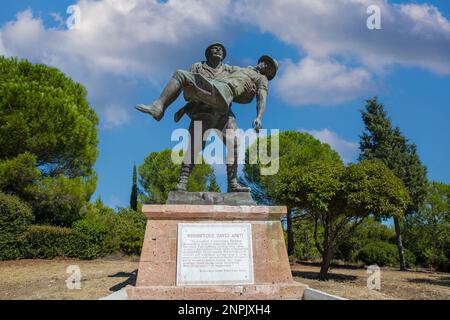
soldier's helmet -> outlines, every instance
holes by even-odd
[[[270,65],[271,67],[268,74],[266,75],[269,81],[273,79],[275,76],[277,72],[278,68],[278,64],[277,60],[267,55],[264,55],[260,57],[258,61],[258,65],[261,61],[264,61]]]
[[[208,46],[205,51],[205,55],[206,59],[208,59],[209,53],[212,47],[215,46],[220,46],[222,48],[223,52],[223,60],[225,59],[227,52],[225,46],[223,44],[216,42],[218,43],[213,43]]]

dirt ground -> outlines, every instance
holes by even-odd
[[[292,273],[295,280],[306,284],[315,289],[346,298],[354,300],[384,300],[388,299],[425,300],[450,300],[450,274],[427,271],[411,271],[401,272],[395,269],[389,268],[381,268],[381,286],[380,290],[369,290],[367,287],[367,280],[370,275],[365,268],[346,266],[336,266],[331,268],[328,281],[319,281],[317,278],[320,268],[319,264],[305,263],[291,264]]]
[[[32,260],[0,261],[0,299],[97,299],[105,296],[124,287],[129,284],[135,284],[139,258],[122,257],[112,257],[108,258],[100,259],[90,261],[82,260]],[[81,289],[68,289],[65,281],[71,276],[71,273],[67,273],[67,268],[72,265],[79,266],[81,274]]]
[[[129,284],[135,285],[138,263],[138,257],[110,257],[91,261],[77,260],[34,260],[0,261],[0,299],[98,299],[122,288]],[[320,267],[316,264],[296,263],[291,265],[293,275],[295,280],[306,284],[313,288],[351,299],[441,299],[450,300],[450,274],[421,271],[400,272],[393,269],[381,268],[381,291],[369,291],[366,286],[368,275],[366,269],[348,266],[342,267],[333,267],[330,272],[330,280],[325,282],[316,280]],[[70,275],[67,271],[68,266],[79,266],[81,273],[81,289],[68,289],[65,281]]]

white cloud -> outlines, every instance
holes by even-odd
[[[293,105],[317,104],[326,105],[331,105],[347,101],[358,97],[369,92],[369,88],[372,81],[371,74],[366,70],[362,68],[350,68],[335,62],[327,60],[318,60],[309,57],[302,59],[297,65],[288,60],[284,62],[284,66],[274,87],[278,95],[287,103]]]
[[[299,131],[308,133],[323,143],[329,144],[331,148],[338,152],[344,162],[349,163],[357,160],[359,152],[359,144],[355,142],[345,140],[337,134],[329,129],[325,128],[320,130],[308,130],[302,129]]]
[[[114,127],[130,121],[130,116],[129,111],[127,111],[126,107],[123,107],[115,105],[107,106],[103,113],[106,128],[107,127]]]
[[[290,103],[299,105],[307,103],[328,104],[332,96],[337,96],[332,102],[337,103],[353,99],[364,94],[367,90],[375,87],[374,76],[381,75],[392,65],[413,66],[425,68],[439,74],[450,74],[450,23],[436,7],[426,4],[392,4],[385,0],[287,0],[283,1],[269,0],[242,0],[236,8],[236,12],[242,21],[255,25],[263,32],[270,32],[286,43],[295,46],[304,58],[295,63],[288,63],[280,78],[274,80],[282,83],[276,85],[280,90],[283,83],[287,87],[281,95],[297,98]],[[376,4],[381,8],[381,30],[367,30],[366,21],[369,16],[366,12],[367,6]],[[313,83],[325,88],[312,88]],[[302,75],[305,70],[310,72]]]
[[[203,51],[207,44],[218,39],[227,39],[233,28],[224,18],[227,14],[230,0],[217,0],[213,2],[190,0],[161,2],[150,0],[105,0],[101,1],[79,0],[75,4],[79,6],[81,11],[80,30],[69,30],[65,28],[46,28],[40,18],[33,16],[32,11],[28,10],[18,13],[16,19],[6,24],[0,31],[0,50],[8,54],[57,67],[77,81],[81,82],[87,86],[90,100],[95,102],[95,106],[100,113],[108,116],[111,124],[120,125],[119,117],[110,118],[117,113],[118,100],[127,100],[119,96],[124,93],[130,95],[123,87],[134,80],[147,80],[154,85],[159,83],[178,67],[187,68],[191,63],[203,59]],[[128,119],[124,114],[131,109],[123,108],[120,119]],[[108,110],[111,106],[115,106],[113,110]],[[133,89],[132,85],[126,89]],[[53,14],[54,19],[58,17]]]
[[[74,4],[81,8],[81,22],[79,30],[67,30],[64,25],[58,28],[49,28],[29,10],[18,13],[17,18],[0,28],[0,53],[25,58],[57,67],[76,80],[86,85],[89,93],[89,98],[101,115],[111,115],[110,106],[128,105],[136,87],[136,81],[144,79],[158,88],[171,72],[178,68],[187,68],[190,64],[203,58],[203,48],[211,42],[218,40],[226,42],[239,34],[244,27],[250,25],[258,27],[262,32],[269,32],[282,41],[296,47],[301,57],[298,61],[286,61],[274,83],[276,93],[292,105],[313,104],[336,104],[362,97],[377,87],[375,80],[393,65],[417,66],[442,74],[450,74],[450,23],[437,8],[427,4],[392,4],[386,0],[283,0],[243,0],[238,2],[231,0],[173,0],[165,2],[153,0],[77,0]],[[382,21],[382,30],[368,30],[366,26],[367,7],[375,3],[381,7]],[[123,107],[121,119],[127,120],[131,115],[124,115],[132,109]],[[53,13],[53,17],[57,22],[67,18]],[[110,123],[120,124],[124,122],[115,118]]]

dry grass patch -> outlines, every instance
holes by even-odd
[[[113,257],[89,261],[72,259],[42,260],[32,260],[0,261],[0,299],[98,299],[120,289],[128,284],[134,284],[138,267],[138,259],[127,257],[121,258]],[[81,285],[81,289],[68,289],[65,281],[71,275],[67,272],[67,267],[71,265],[75,265],[79,266],[82,274]]]
[[[330,276],[328,281],[322,281],[316,280],[321,266],[314,264],[296,263],[291,265],[292,272],[295,280],[306,284],[315,289],[346,298],[359,300],[390,299],[427,300],[437,299],[450,300],[450,274],[437,272],[425,271],[411,271],[401,272],[395,269],[389,268],[381,268],[381,291],[367,289],[367,279],[369,275],[365,268],[361,268],[349,266],[338,266],[333,268],[329,271]]]

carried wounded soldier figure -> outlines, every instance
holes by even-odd
[[[261,120],[265,107],[266,98],[268,90],[268,82],[275,77],[278,67],[276,60],[264,54],[259,60],[257,66],[244,68],[233,66],[229,73],[224,73],[223,75],[213,79],[208,79],[199,73],[195,73],[183,70],[177,70],[162,92],[159,98],[148,106],[140,104],[136,108],[140,111],[150,114],[158,121],[162,119],[165,111],[178,97],[183,90],[186,101],[191,102],[182,109],[184,112],[195,111],[188,109],[195,108],[197,102],[211,106],[215,112],[221,113],[227,113],[232,103],[235,102],[245,104],[250,103],[256,95],[257,99],[257,109],[258,115],[253,124],[254,128],[258,131],[261,127]],[[181,117],[179,113],[175,120],[177,121]]]
[[[180,180],[175,190],[185,191],[189,175],[193,167],[193,160],[200,150],[196,151],[194,121],[202,121],[202,138],[205,132],[212,129],[219,133],[227,147],[227,164],[228,192],[250,192],[249,188],[240,185],[237,181],[239,138],[233,133],[237,128],[235,117],[231,109],[232,102],[246,104],[251,102],[256,95],[257,105],[257,115],[253,123],[253,127],[257,132],[261,128],[262,116],[265,110],[268,87],[268,82],[275,77],[278,67],[276,60],[266,55],[262,56],[259,60],[256,67],[250,67],[244,68],[220,64],[226,53],[225,48],[220,44],[216,43],[208,47],[206,51],[207,62],[194,64],[190,71],[180,70],[176,71],[162,92],[159,98],[148,106],[140,104],[136,107],[139,111],[150,114],[158,121],[162,119],[167,108],[178,98],[182,91],[188,103],[175,114],[175,122],[179,121],[185,113],[192,119],[189,129],[191,137],[185,157],[182,164]],[[208,64],[214,57],[215,52],[220,59],[217,69],[212,69]],[[209,78],[210,72],[204,71],[215,71],[220,68],[221,72],[215,72]],[[202,151],[206,142],[202,140]],[[233,143],[226,143],[231,138]]]

